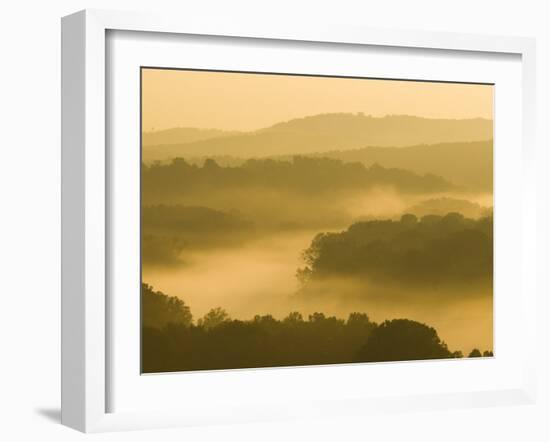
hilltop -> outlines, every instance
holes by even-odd
[[[283,155],[304,155],[327,151],[358,149],[366,146],[399,147],[426,144],[466,142],[486,140],[492,139],[493,124],[491,120],[478,118],[472,119],[432,119],[401,115],[375,117],[358,114],[339,113],[315,115],[276,124],[267,128],[245,133],[200,129],[176,129],[159,132],[144,132],[143,137],[143,161],[147,163],[154,161],[163,161],[178,157],[219,156],[225,155],[243,158]]]

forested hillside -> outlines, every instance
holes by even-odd
[[[194,322],[189,308],[183,301],[154,290],[151,286],[144,284],[142,288],[143,315],[142,344],[142,371],[146,373],[197,370],[313,365],[364,362],[401,361],[429,359],[458,358],[464,356],[458,351],[451,351],[438,335],[435,329],[423,323],[406,319],[387,320],[379,324],[370,320],[367,314],[353,311],[345,320],[318,312],[305,317],[299,312],[291,312],[280,321],[269,315],[258,315],[248,320],[233,320],[222,308],[215,308]],[[479,350],[473,349],[469,357],[482,356]],[[484,351],[483,356],[492,356],[492,351]]]

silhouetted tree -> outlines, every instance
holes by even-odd
[[[203,166],[204,169],[209,170],[211,171],[220,169],[220,167],[217,162],[213,159],[209,158],[207,158],[204,163]]]
[[[349,314],[347,321],[347,325],[351,327],[361,327],[370,326],[373,324],[370,320],[367,314],[363,313],[355,312],[353,312]]]
[[[202,318],[198,320],[198,325],[202,327],[206,330],[209,330],[220,325],[225,322],[230,321],[230,317],[226,311],[220,307],[212,309]]]
[[[283,322],[290,324],[294,324],[303,323],[304,321],[302,314],[298,312],[290,312],[288,316],[283,319]]]
[[[418,220],[416,216],[413,214],[403,214],[400,220],[403,224],[412,226],[416,224]]]
[[[482,355],[479,349],[475,348],[469,353],[468,357],[471,358],[475,358],[482,357]]]
[[[390,321],[385,321],[372,331],[366,343],[359,353],[358,360],[366,362],[387,361],[398,361],[424,359],[436,359],[452,357],[452,353],[448,349],[445,343],[440,340],[435,329],[424,324],[406,319],[395,319]]]
[[[144,326],[161,328],[171,323],[178,324],[189,327],[192,323],[192,315],[188,306],[180,298],[168,296],[159,291],[154,291],[152,287],[144,283],[142,285],[142,321]]]

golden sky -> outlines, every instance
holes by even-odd
[[[435,118],[493,118],[493,86],[484,85],[417,82],[411,81],[377,80],[240,73],[210,72],[155,69],[142,69],[142,114],[144,131],[181,127],[209,128],[245,131],[259,129],[283,121],[321,113],[362,112],[367,115],[380,116],[391,114],[403,114]]]

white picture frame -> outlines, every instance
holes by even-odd
[[[520,57],[521,69],[521,129],[520,155],[522,167],[518,176],[522,185],[518,197],[521,204],[520,236],[521,290],[519,303],[522,309],[520,322],[527,337],[534,337],[536,310],[535,261],[536,233],[534,160],[535,46],[534,39],[409,31],[393,31],[306,24],[298,29],[277,23],[270,27],[245,22],[216,24],[195,20],[191,17],[167,17],[121,12],[86,10],[63,18],[62,25],[62,424],[86,432],[192,425],[222,422],[242,422],[293,417],[321,416],[389,411],[532,403],[536,396],[535,368],[533,355],[535,339],[528,339],[521,361],[521,381],[508,388],[466,391],[458,393],[433,392],[423,394],[344,398],[327,397],[309,402],[278,403],[268,406],[236,401],[228,414],[204,407],[192,415],[188,410],[110,411],[108,400],[111,384],[109,374],[113,358],[109,341],[110,315],[108,270],[110,235],[117,231],[108,228],[112,209],[109,184],[106,122],[109,117],[107,73],[107,33],[111,31],[136,31],[160,33],[164,35],[191,35],[247,38],[291,42],[329,43],[376,46],[380,48],[427,49],[447,51],[466,51],[482,57],[486,54],[510,54]],[[282,382],[280,371],[262,370],[256,382]],[[207,382],[212,373],[200,374]],[[349,367],[336,367],[332,370],[349,370]]]

